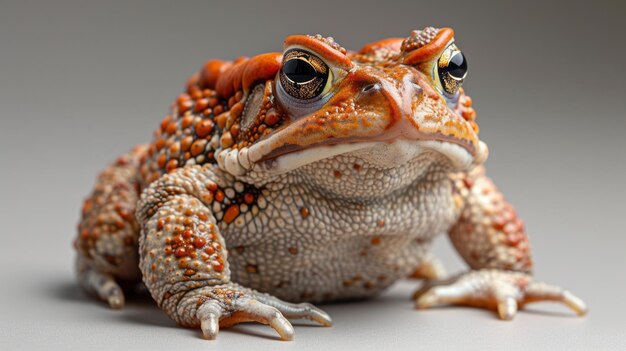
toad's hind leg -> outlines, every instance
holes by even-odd
[[[134,215],[136,205],[139,197],[137,179],[139,160],[145,151],[145,147],[139,146],[110,165],[99,175],[93,192],[84,202],[81,220],[78,227],[78,236],[75,242],[75,247],[78,253],[76,263],[77,277],[80,285],[87,292],[106,302],[113,308],[121,308],[124,304],[124,295],[118,282],[138,283],[141,276],[138,266],[138,245],[139,227]]]

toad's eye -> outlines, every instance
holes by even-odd
[[[438,61],[437,70],[441,86],[445,93],[452,95],[456,94],[463,82],[467,74],[467,60],[461,51],[453,44],[447,47]]]
[[[331,71],[324,61],[317,56],[304,50],[296,49],[288,50],[284,55],[283,62],[279,77],[281,86],[288,95],[299,100],[310,100],[323,95],[329,90],[332,82]]]

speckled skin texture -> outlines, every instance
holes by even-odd
[[[247,320],[270,324],[285,341],[293,338],[294,331],[288,319],[305,318],[330,326],[330,316],[308,303],[372,297],[397,280],[409,277],[427,279],[414,298],[419,309],[448,302],[496,309],[502,319],[511,319],[521,305],[538,300],[560,300],[582,315],[587,309],[582,301],[564,289],[533,281],[529,246],[522,221],[483,172],[488,148],[479,138],[472,102],[461,87],[462,79],[445,73],[451,57],[458,52],[451,28],[429,28],[411,33],[407,39],[388,39],[369,44],[358,52],[347,51],[332,39],[319,36],[289,36],[285,41],[285,54],[271,53],[228,61],[211,60],[189,80],[186,92],[178,97],[150,144],[139,146],[107,168],[98,179],[95,190],[85,202],[77,240],[77,268],[80,285],[115,308],[122,308],[125,299],[120,284],[144,282],[157,304],[182,326],[200,327],[205,337],[213,340],[221,328]],[[442,265],[428,253],[433,237],[446,232],[472,271],[445,280]],[[290,71],[293,57],[307,62],[317,72],[297,83],[301,77]]]

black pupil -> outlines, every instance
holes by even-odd
[[[312,65],[305,61],[301,59],[291,59],[283,64],[282,69],[284,74],[292,81],[296,83],[304,83],[310,81],[318,76],[318,74]]]
[[[467,61],[462,53],[459,52],[453,56],[450,60],[448,65],[445,70],[448,73],[453,77],[458,79],[462,79],[465,75],[467,71]]]

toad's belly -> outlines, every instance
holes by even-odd
[[[355,237],[348,240],[343,240],[327,246],[322,249],[304,246],[281,247],[274,244],[263,244],[255,246],[237,247],[230,249],[229,262],[233,281],[256,290],[269,293],[279,298],[289,301],[308,301],[315,302],[372,297],[399,279],[405,278],[417,268],[429,247],[430,241],[407,235],[390,235],[384,236]]]
[[[451,185],[443,173],[437,180],[419,182],[412,186],[371,201],[341,200],[309,189],[300,185],[279,189],[265,189],[261,194],[266,206],[254,216],[247,212],[244,217],[249,219],[234,226],[221,228],[227,247],[232,280],[248,287],[269,293],[289,301],[323,301],[372,296],[399,279],[406,277],[418,266],[434,236],[446,231],[453,222],[457,214],[451,194]]]

